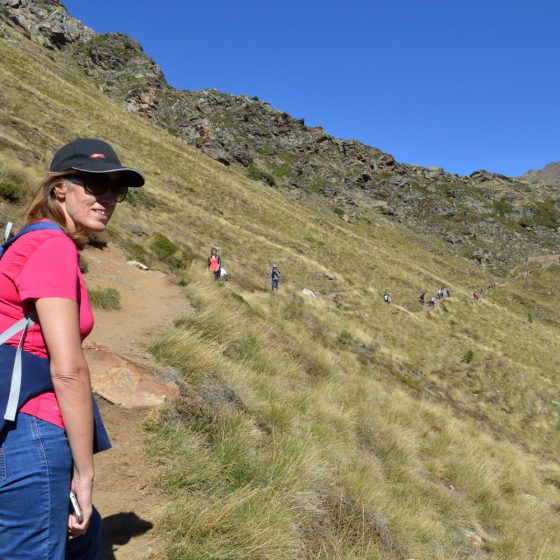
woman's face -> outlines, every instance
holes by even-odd
[[[117,199],[112,189],[108,187],[102,194],[93,194],[87,190],[87,176],[80,176],[78,181],[74,182],[71,178],[65,179],[55,187],[55,192],[65,214],[68,228],[72,233],[78,230],[88,233],[101,232],[105,230],[117,204]]]

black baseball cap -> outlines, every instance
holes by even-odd
[[[61,172],[73,170],[91,173],[99,173],[120,172],[123,183],[130,187],[140,187],[144,185],[144,177],[137,169],[123,167],[116,153],[110,145],[102,140],[90,138],[78,138],[59,149],[55,154],[51,163],[50,172]]]

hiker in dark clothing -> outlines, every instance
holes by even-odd
[[[273,265],[270,275],[271,276],[272,290],[273,292],[277,290],[278,290],[280,277],[280,273],[276,265]]]
[[[426,305],[425,304],[426,291],[422,292],[419,298],[419,300],[422,306]]]

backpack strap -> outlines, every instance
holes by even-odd
[[[8,222],[6,225],[5,231],[4,234],[4,240],[5,242],[9,240],[11,231],[13,226],[13,222]]]
[[[9,396],[4,417],[5,420],[14,421],[17,413],[19,397],[20,396],[22,377],[22,349],[25,337],[29,328],[33,326],[38,319],[34,311],[31,314],[25,317],[9,328],[0,335],[0,344],[4,344],[9,339],[16,334],[23,331],[17,348],[12,372]]]
[[[53,222],[47,221],[49,222],[42,222],[34,223],[22,229],[19,233],[8,239],[0,246],[0,259],[5,251],[18,239],[23,235],[32,231],[43,230],[49,229],[62,231],[62,227]],[[9,223],[6,228],[5,233],[5,237],[9,236],[11,229],[11,223]]]

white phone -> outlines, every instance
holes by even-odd
[[[80,524],[81,523],[83,522],[83,513],[81,509],[76,496],[74,492],[72,490],[70,493],[70,500],[74,514]]]

